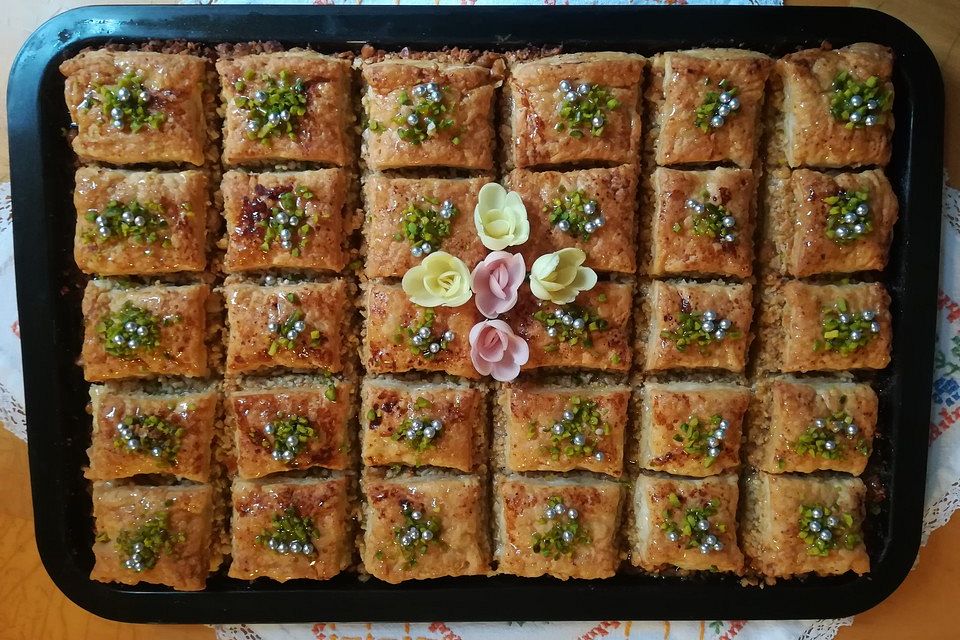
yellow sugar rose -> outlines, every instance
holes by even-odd
[[[507,192],[504,187],[496,183],[488,183],[481,188],[474,214],[474,221],[479,237],[486,248],[497,252],[509,246],[521,245],[528,240],[530,229],[525,207],[519,195],[515,192]]]
[[[586,258],[585,252],[575,248],[565,248],[556,252],[544,255],[536,259],[531,268],[530,287],[533,294],[538,298],[558,304],[567,304],[573,302],[579,292],[592,289],[597,284],[597,275],[591,268],[581,266]]]
[[[466,264],[458,258],[446,252],[439,251],[429,255],[418,265],[408,270],[404,275],[402,281],[402,288],[414,304],[425,307],[447,306],[456,307],[466,303],[471,297],[471,273]]]

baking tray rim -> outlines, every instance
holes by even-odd
[[[490,7],[444,8],[442,14],[432,7],[174,6],[81,6],[50,19],[29,37],[12,66],[8,91],[13,206],[28,213],[14,218],[14,245],[36,540],[43,565],[59,589],[76,604],[100,616],[129,622],[265,622],[322,620],[386,620],[637,619],[792,618],[848,616],[870,608],[891,594],[908,574],[919,548],[924,482],[917,482],[917,469],[925,469],[929,399],[931,394],[940,216],[920,217],[916,210],[938,210],[942,171],[943,85],[935,57],[919,35],[896,18],[874,10],[858,8],[780,7]],[[718,26],[732,18],[745,19],[764,35],[763,25],[778,25],[798,35],[789,42],[810,42],[809,28],[837,43],[851,38],[831,34],[832,24],[856,21],[846,32],[872,31],[874,42],[896,41],[897,64],[906,68],[908,81],[923,89],[924,100],[914,105],[910,122],[898,122],[898,128],[909,126],[910,163],[901,210],[910,210],[910,235],[904,235],[905,274],[914,306],[894,323],[908,326],[923,344],[907,353],[900,384],[901,396],[891,420],[899,434],[891,463],[890,533],[883,553],[869,575],[853,578],[786,581],[771,588],[741,588],[729,580],[680,583],[647,579],[640,585],[624,574],[604,581],[521,580],[509,577],[443,579],[392,586],[375,582],[342,586],[338,580],[306,586],[251,584],[239,589],[175,592],[144,586],[129,587],[93,582],[65,548],[69,544],[65,510],[50,508],[50,501],[65,495],[66,472],[62,472],[63,450],[52,427],[60,412],[60,387],[50,389],[51,372],[58,369],[55,315],[48,312],[56,303],[58,277],[42,210],[48,209],[43,175],[56,161],[41,153],[57,140],[44,121],[41,87],[63,52],[103,42],[166,39],[218,42],[257,40],[262,23],[251,16],[282,22],[281,42],[336,42],[344,49],[369,41],[388,48],[415,41],[423,49],[453,42],[462,46],[513,47],[529,42],[564,42],[571,48],[624,48],[617,43],[633,41],[633,47],[687,37],[705,45],[736,40],[752,47],[763,35],[751,41],[741,26],[733,31],[745,36],[662,35],[682,19]],[[567,37],[491,36],[477,16],[533,27],[526,21],[539,20]],[[621,20],[640,29],[625,40],[580,38],[571,30],[597,24],[598,18]],[[439,17],[460,29],[458,36],[439,36],[428,32]],[[904,405],[921,413],[915,433],[904,433]],[[408,606],[405,592],[429,594],[429,606]],[[909,240],[920,235],[930,246],[915,250]],[[338,38],[327,29],[351,27]],[[913,147],[921,142],[927,149],[916,158]],[[656,22],[658,34],[636,16]],[[345,33],[370,36],[360,39],[342,38]],[[317,28],[300,22],[305,18],[316,19]],[[310,607],[289,607],[292,598]],[[922,173],[909,177],[917,162]],[[694,606],[687,597],[700,591]]]

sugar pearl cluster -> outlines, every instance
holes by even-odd
[[[723,126],[728,118],[741,108],[740,100],[737,95],[739,90],[726,79],[721,79],[717,85],[721,92],[707,91],[703,101],[696,111],[695,125],[705,132],[711,129],[717,129]]]
[[[426,327],[421,327],[413,337],[412,341],[415,346],[422,347],[423,356],[429,354],[434,355],[447,348],[448,343],[452,342],[455,338],[455,333],[451,330],[446,330],[438,337],[433,334],[430,328]]]
[[[881,325],[877,318],[878,314],[876,310],[863,310],[858,312],[850,311],[845,301],[840,300],[831,308],[827,308],[822,311],[822,339],[817,341],[814,345],[815,350],[824,349],[840,352],[845,355],[853,352],[864,346],[881,331]]]
[[[413,232],[409,232],[409,226],[405,229],[407,237],[415,242],[410,250],[412,256],[418,258],[428,255],[439,247],[439,241],[449,234],[449,224],[435,223],[431,224],[430,215],[418,210],[417,213],[421,214],[417,223],[407,222],[407,224],[415,224],[417,229]],[[441,220],[448,221],[455,215],[456,209],[452,201],[448,199],[442,202],[437,214]]]
[[[823,504],[801,505],[798,526],[799,530],[798,535],[807,545],[807,554],[812,555],[827,556],[832,550],[841,545],[848,550],[852,549],[862,541],[862,536],[855,526],[854,517],[848,513],[842,513],[836,504],[830,507]]]
[[[280,413],[275,420],[264,425],[263,432],[266,437],[262,444],[272,449],[271,456],[274,460],[288,463],[292,462],[305,446],[307,441],[315,435],[315,431],[306,417],[294,415],[287,416]]]
[[[583,82],[576,86],[568,79],[559,81],[558,88],[561,97],[558,107],[558,114],[561,120],[555,124],[555,130],[560,131],[567,129],[571,137],[582,137],[583,133],[582,129],[586,128],[595,136],[602,135],[603,129],[607,122],[605,112],[619,108],[620,102],[612,96],[606,88],[588,83]]]
[[[580,190],[569,192],[564,192],[555,197],[551,203],[544,206],[544,210],[548,213],[550,222],[561,231],[579,237],[585,241],[605,224],[605,219],[601,213],[597,201]]]
[[[868,234],[873,228],[867,192],[850,192],[842,190],[836,195],[824,198],[824,202],[829,206],[826,224],[826,235],[837,243],[843,245],[854,241]]]
[[[401,424],[401,428],[393,435],[399,441],[405,441],[412,447],[421,451],[429,447],[437,436],[438,437],[444,426],[442,419],[420,415],[407,419]]]
[[[120,130],[128,128],[135,133],[145,126],[156,129],[165,118],[163,113],[150,113],[148,109],[152,100],[152,95],[149,89],[143,85],[143,77],[142,72],[127,71],[117,79],[117,84],[95,87],[88,89],[78,107],[85,111],[96,106],[100,107],[102,117],[109,117],[111,127]]]
[[[439,518],[435,515],[429,516],[408,501],[404,501],[400,505],[401,509],[402,523],[393,529],[394,538],[405,559],[406,569],[414,566],[419,558],[428,552],[431,545],[440,541],[441,525]]]
[[[680,508],[682,503],[676,493],[671,493],[666,497],[670,506],[664,512],[664,517],[660,527],[667,539],[672,543],[676,543],[686,539],[686,548],[698,548],[702,554],[706,554],[723,551],[724,545],[717,535],[726,531],[726,525],[712,523],[710,518],[717,514],[719,504],[716,499],[711,499],[701,506],[686,508],[679,523],[673,520],[674,510]]]
[[[710,467],[723,450],[724,442],[730,422],[717,413],[708,419],[695,416],[691,416],[684,422],[679,425],[679,433],[677,439],[683,442],[684,450],[688,454],[705,456],[704,465]]]
[[[830,111],[834,118],[844,123],[847,129],[876,126],[884,121],[884,114],[889,108],[889,95],[877,76],[871,76],[862,82],[856,80],[849,71],[840,71],[832,83],[832,94],[830,102]]]
[[[257,542],[274,552],[281,555],[297,555],[310,556],[314,554],[315,548],[312,541],[319,536],[319,531],[315,528],[312,518],[301,515],[299,509],[295,507],[287,507],[283,512],[275,514],[271,520],[271,525],[255,538]]]
[[[724,207],[706,200],[698,200],[690,197],[685,203],[686,208],[693,211],[693,230],[696,235],[706,235],[719,240],[721,243],[732,244],[737,240],[736,223],[736,218]],[[678,223],[673,230],[679,233],[682,229]]]
[[[581,521],[579,511],[571,505],[566,505],[559,496],[552,496],[547,500],[540,523],[549,525],[549,529],[543,533],[536,532],[532,533],[531,550],[545,557],[557,559],[563,555],[572,553],[577,545],[590,543],[590,537],[587,533]]]
[[[598,462],[605,461],[605,454],[597,449],[599,439],[609,434],[609,425],[603,420],[596,402],[575,396],[570,401],[568,406],[563,412],[561,418],[550,427],[552,446],[548,447],[552,456],[591,456]]]

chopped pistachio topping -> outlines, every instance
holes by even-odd
[[[555,461],[562,455],[569,458],[604,455],[597,450],[601,439],[610,433],[610,425],[603,419],[597,403],[593,400],[583,399],[578,396],[573,396],[561,417],[552,424],[539,428],[544,433],[549,434],[550,444],[543,448]],[[537,436],[534,430],[533,437]]]
[[[434,514],[428,517],[422,510],[416,508],[405,500],[401,505],[401,512],[403,519],[403,524],[394,528],[394,538],[405,559],[404,568],[409,569],[416,565],[418,559],[427,553],[432,545],[443,545],[441,538],[441,522],[438,516]]]
[[[272,450],[271,456],[274,460],[290,463],[302,452],[309,440],[315,436],[316,432],[307,417],[279,412],[274,420],[264,425],[263,432],[264,436],[261,440],[261,446]]]
[[[559,85],[558,91],[560,98],[557,108],[559,119],[554,128],[557,132],[566,130],[572,138],[581,138],[586,131],[597,137],[602,136],[606,122],[608,112],[618,109],[620,104],[607,87],[584,82],[575,87],[567,80],[562,80]]]
[[[297,507],[291,506],[272,516],[270,526],[264,529],[262,533],[256,536],[255,541],[259,544],[278,554],[284,555],[291,554],[301,554],[309,557],[315,553],[313,542],[320,535],[314,524],[313,520],[308,516],[302,516]]]
[[[696,416],[691,416],[678,426],[678,433],[672,438],[677,442],[682,444],[685,453],[703,458],[703,467],[710,467],[723,450],[724,441],[729,424],[720,414],[715,414],[706,419]]]
[[[661,330],[661,338],[675,343],[677,351],[684,351],[691,345],[696,345],[701,353],[705,353],[713,345],[726,339],[739,339],[743,334],[727,319],[720,319],[715,312],[709,310],[704,312],[680,311],[676,330]]]
[[[888,113],[892,107],[892,97],[878,77],[872,75],[862,82],[855,79],[850,71],[841,71],[836,76],[831,86],[832,91],[829,109],[831,114],[836,120],[844,123],[845,128],[850,129],[874,126],[885,123]]]
[[[454,127],[455,122],[451,115],[452,108],[445,94],[450,91],[449,87],[443,87],[434,82],[430,82],[413,86],[410,92],[402,89],[397,96],[398,110],[392,119],[392,123],[397,126],[397,134],[400,139],[411,144],[420,145],[426,140]],[[379,122],[371,121],[368,125],[373,132],[380,133],[385,129]],[[454,133],[451,141],[457,146],[460,142],[459,135]]]
[[[716,534],[726,532],[727,528],[724,523],[713,523],[709,520],[718,513],[719,502],[715,499],[710,499],[706,502],[696,506],[683,507],[683,502],[676,493],[670,493],[667,497],[669,507],[664,510],[660,528],[669,541],[674,542],[683,541],[687,549],[698,548],[704,554],[723,551],[724,546]],[[674,519],[674,512],[683,508],[679,522]]]
[[[285,135],[295,141],[298,137],[296,127],[301,117],[306,114],[307,90],[302,78],[292,78],[287,70],[281,70],[278,78],[265,74],[260,75],[260,86],[250,95],[237,95],[234,99],[234,105],[246,113],[246,139],[269,143],[274,136]],[[250,82],[257,76],[252,70],[248,70],[243,78],[235,82],[234,89],[239,94],[247,89]]]
[[[177,461],[177,455],[181,447],[181,442],[184,431],[183,427],[163,420],[158,415],[143,415],[126,416],[116,427],[117,434],[114,440],[114,447],[123,451],[151,456],[166,465],[175,465]]]
[[[872,218],[868,201],[869,195],[867,191],[850,192],[840,189],[836,195],[824,198],[824,202],[829,205],[825,231],[826,236],[838,244],[843,245],[848,244],[870,233],[873,229]]]
[[[737,240],[736,223],[736,218],[722,205],[712,202],[709,193],[705,191],[701,195],[702,201],[691,198],[686,201],[686,207],[692,211],[692,228],[694,235],[703,236],[718,240],[724,244],[732,244]],[[682,233],[683,225],[679,221],[671,227],[675,233]]]
[[[287,250],[293,257],[299,257],[303,249],[307,246],[308,240],[318,222],[317,215],[308,217],[305,210],[306,203],[316,197],[308,188],[298,186],[277,195],[277,205],[271,208],[269,216],[260,219],[256,224],[265,230],[263,242],[260,247],[263,252],[268,252],[277,240],[283,249]]]
[[[849,413],[842,409],[813,420],[811,425],[798,439],[794,444],[794,449],[798,454],[824,458],[830,460],[840,459],[844,457],[846,448],[851,444],[856,451],[862,455],[868,456],[870,452],[868,443],[860,434],[860,430]],[[846,396],[840,396],[841,405],[846,404]]]
[[[138,573],[146,569],[153,569],[162,553],[171,554],[175,547],[187,538],[184,532],[170,532],[169,511],[165,510],[160,510],[151,515],[135,530],[123,529],[118,535],[115,543],[124,567]],[[172,501],[168,500],[164,506],[172,506]]]
[[[728,118],[738,112],[740,108],[739,89],[731,84],[727,79],[721,79],[716,86],[718,90],[709,90],[705,93],[702,103],[696,108],[694,125],[706,134],[711,128],[721,128]],[[706,87],[711,87],[711,79],[707,78],[703,81]]]
[[[812,347],[816,351],[823,350],[836,351],[843,355],[848,355],[867,345],[881,330],[876,311],[866,310],[856,312],[848,310],[848,306],[845,300],[840,299],[831,307],[824,307],[821,312],[822,339],[817,339]]]
[[[154,350],[160,341],[160,328],[176,321],[173,317],[161,319],[149,311],[126,301],[118,311],[111,312],[97,324],[96,330],[108,354],[123,358],[133,357],[138,350]]]
[[[544,348],[547,352],[556,351],[562,342],[572,346],[579,344],[585,348],[593,348],[593,333],[607,330],[609,326],[607,320],[603,319],[597,312],[586,307],[574,303],[570,303],[557,308],[551,313],[544,310],[535,311],[533,318],[545,327],[548,335],[554,340]]]
[[[454,334],[451,330],[447,330],[437,335],[432,332],[437,313],[431,308],[424,308],[422,312],[408,324],[397,329],[394,335],[394,343],[399,344],[407,343],[411,352],[428,360],[432,359],[442,351],[447,350],[449,345],[454,339]]]
[[[577,546],[591,544],[591,538],[579,518],[579,513],[576,508],[565,505],[560,497],[553,496],[548,499],[545,509],[545,514],[538,521],[541,525],[546,524],[551,525],[545,533],[534,532],[532,536],[531,549],[535,552],[547,558],[558,559],[562,556],[572,554]]]
[[[127,128],[135,134],[145,126],[151,129],[158,129],[166,117],[163,112],[149,109],[152,99],[151,93],[143,84],[144,79],[141,74],[128,71],[119,77],[115,85],[94,85],[85,94],[84,98],[78,106],[85,111],[99,105],[101,121],[109,120],[112,127],[121,131]]]
[[[268,354],[273,357],[282,349],[292,350],[296,348],[298,344],[303,344],[312,349],[318,348],[325,338],[319,329],[311,329],[305,321],[305,314],[302,309],[296,308],[282,322],[271,320],[267,323],[267,330],[274,337],[268,349]],[[299,304],[299,299],[294,293],[287,293],[284,297],[293,304]]]
[[[399,224],[400,231],[394,235],[394,239],[398,241],[406,239],[411,245],[411,252],[416,258],[426,255],[440,248],[444,239],[450,236],[452,220],[459,212],[451,200],[444,200],[441,204],[437,199],[425,196],[421,198],[425,206],[410,201],[401,213]]]
[[[418,397],[414,404],[414,409],[419,412],[405,418],[391,437],[394,441],[406,443],[410,448],[419,453],[423,452],[435,445],[435,439],[441,434],[444,424],[439,418],[422,413],[423,409],[431,408],[432,403],[424,397]],[[374,420],[377,416],[376,410],[371,409],[374,413]]]
[[[548,214],[550,223],[562,231],[585,242],[589,239],[591,235],[604,225],[605,221],[600,210],[598,203],[581,190],[567,191],[562,186],[558,194],[551,202],[544,205],[544,212]]]
[[[162,206],[153,202],[141,203],[136,200],[124,203],[112,199],[103,210],[89,209],[85,216],[86,221],[97,225],[97,231],[87,231],[83,236],[83,241],[101,244],[118,239],[127,240],[134,244],[152,244],[159,242],[165,247],[170,247],[170,241],[163,233],[169,225],[162,215]]]
[[[798,521],[799,531],[798,535],[807,545],[807,554],[826,557],[834,549],[840,546],[848,550],[854,549],[862,540],[862,535],[851,513],[843,513],[836,504],[829,506],[821,504],[806,504],[799,507],[800,516]]]

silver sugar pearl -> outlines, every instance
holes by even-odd
[[[562,80],[559,84],[559,90],[565,93],[571,91],[572,87],[571,83],[567,80]]]
[[[273,275],[268,275],[264,277],[264,284],[268,286],[272,286],[276,283],[276,279]]]
[[[299,218],[298,217],[294,215],[295,216],[290,216],[288,222],[291,227],[295,227],[298,226],[299,222]]]
[[[730,102],[732,100],[733,96],[728,92],[725,91],[720,94],[719,99],[721,103],[726,104]]]
[[[280,232],[280,238],[283,240],[290,240],[292,236],[292,231],[288,228],[283,228]]]
[[[430,337],[431,333],[430,329],[427,327],[421,327],[416,334],[425,339]]]
[[[569,314],[565,314],[561,319],[562,324],[569,326],[573,324],[574,320],[574,318],[570,315]]]
[[[290,329],[286,334],[286,338],[289,340],[294,340],[299,336],[299,332],[298,332],[294,329]]]
[[[564,426],[560,423],[555,423],[552,428],[552,432],[557,435],[561,435],[564,431]]]
[[[868,203],[860,203],[856,209],[856,214],[859,216],[864,216],[868,214],[870,209]]]
[[[698,203],[695,199],[690,198],[688,199],[687,199],[685,204],[687,208],[692,209],[696,209]]]
[[[272,458],[277,461],[281,460],[282,456],[281,452],[278,450],[274,450],[272,453]]]
[[[280,117],[278,112],[270,112],[268,115],[268,122],[275,125],[280,122]]]
[[[116,119],[111,123],[114,128],[118,129],[122,129],[124,125],[122,120]]]
[[[254,94],[253,98],[256,103],[264,103],[267,99],[267,93],[261,90],[257,90]]]
[[[723,117],[719,115],[715,115],[709,120],[710,127],[714,128],[718,128],[722,126],[725,122]]]
[[[849,338],[854,341],[859,341],[862,337],[862,335],[860,331],[854,330],[855,331],[851,331]]]
[[[823,517],[823,513],[822,509],[818,508],[813,508],[811,511],[811,516],[815,519],[819,519]]]
[[[864,124],[869,127],[874,127],[877,123],[877,117],[871,113],[864,118]]]
[[[415,431],[420,431],[424,426],[424,422],[420,419],[415,419],[411,421],[411,428]]]
[[[303,320],[299,320],[294,323],[294,328],[297,332],[301,332],[305,330],[306,326],[305,322]]]
[[[821,530],[822,526],[820,522],[816,520],[812,520],[808,525],[808,529],[812,532],[817,533]]]
[[[416,126],[419,122],[419,116],[415,113],[410,113],[407,118],[407,123],[411,126]]]
[[[452,330],[448,330],[443,333],[443,340],[447,342],[452,342],[455,338],[455,334]]]
[[[724,104],[717,108],[717,114],[722,117],[726,117],[730,115],[731,110],[729,106]]]
[[[429,530],[424,530],[421,535],[422,540],[427,541],[429,541],[433,539],[433,532]]]
[[[422,255],[422,251],[419,245],[418,245],[411,247],[411,254],[415,257],[421,257]]]
[[[824,444],[824,448],[828,451],[833,451],[836,447],[836,443],[832,440],[827,440]]]
[[[136,438],[132,438],[126,441],[126,443],[128,448],[134,450],[139,448],[140,444],[140,440]]]
[[[274,432],[274,427],[272,423],[268,423],[264,426],[263,430],[266,435],[270,435]]]
[[[599,462],[600,462],[604,461],[605,457],[605,453],[601,451],[597,451],[594,455],[595,460]]]
[[[583,208],[586,215],[593,215],[596,210],[596,204],[592,201],[584,204]]]
[[[547,335],[552,338],[552,337],[556,337],[558,332],[556,327],[548,327],[547,330]]]
[[[704,542],[712,546],[713,545],[717,542],[717,539],[715,535],[711,534],[710,534],[706,536],[705,535]]]
[[[154,457],[160,457],[162,453],[162,449],[159,447],[154,447],[151,451],[151,455]]]
[[[679,539],[679,534],[675,531],[669,531],[667,534],[667,538],[672,542],[677,542]]]
[[[304,543],[301,548],[301,553],[304,555],[312,555],[314,552],[314,547],[309,543]]]
[[[733,111],[739,110],[740,106],[740,100],[738,97],[734,96],[728,104],[729,108]]]
[[[865,232],[865,228],[862,224],[858,223],[854,224],[852,229],[855,234],[861,235]]]
[[[570,227],[570,223],[566,220],[561,220],[557,225],[560,230],[564,232],[565,232],[569,231]]]
[[[701,323],[701,329],[707,333],[711,333],[715,331],[715,326],[714,322],[710,321],[705,321]]]
[[[592,118],[591,125],[592,123],[593,128],[599,128],[604,126],[605,120],[603,116],[598,114]]]
[[[438,343],[431,343],[429,347],[430,352],[435,354],[439,352],[441,348],[440,344]]]
[[[861,119],[861,115],[859,112],[855,111],[849,114],[849,121],[853,123],[858,123]]]
[[[577,93],[583,96],[589,93],[591,89],[591,85],[588,83],[581,83],[577,88]]]
[[[553,508],[548,506],[545,511],[545,517],[548,519],[553,519],[556,517],[556,513],[554,512]]]
[[[138,326],[135,322],[131,321],[129,321],[124,325],[124,329],[128,332],[134,332],[137,330]]]
[[[852,437],[856,436],[859,430],[857,425],[852,423],[847,426],[845,431],[848,437]]]
[[[428,439],[433,439],[436,435],[436,430],[432,427],[426,427],[423,431],[424,437]]]
[[[564,318],[565,313],[562,309],[558,309],[554,311],[554,317],[562,320],[563,316]]]
[[[850,224],[854,224],[857,220],[857,215],[852,212],[843,215],[843,222]]]
[[[881,328],[879,322],[875,321],[871,323],[870,327],[870,331],[873,333],[879,333]]]
[[[858,95],[855,95],[849,98],[849,104],[854,107],[859,107],[864,103],[862,96]]]
[[[285,462],[289,462],[293,460],[295,456],[294,452],[290,450],[288,450],[283,453],[282,457]]]
[[[569,410],[564,410],[563,415],[564,420],[568,421],[572,421],[575,417],[575,415],[573,411]]]
[[[714,446],[719,446],[719,441],[724,439],[726,432],[723,430],[718,428],[718,429],[713,432],[713,438],[714,438],[718,441],[718,445]]]
[[[844,323],[842,324],[847,324],[851,322],[851,316],[845,313],[841,313],[838,317],[839,322]]]
[[[584,231],[589,234],[593,233],[596,229],[592,222],[589,222],[584,225]]]
[[[709,448],[707,452],[709,457],[715,458],[719,456],[721,452],[719,448],[713,447]]]
[[[412,92],[415,97],[423,97],[427,90],[425,85],[421,84],[416,85],[412,88]]]
[[[246,124],[246,128],[249,132],[254,133],[258,131],[259,129],[258,123],[252,120],[248,120]]]
[[[289,111],[290,110],[284,109],[279,114],[281,120],[284,121],[289,121],[291,116],[291,115]]]
[[[285,543],[281,542],[276,545],[276,550],[278,553],[285,554],[287,553],[287,546]]]
[[[718,329],[713,333],[713,337],[717,340],[719,341],[725,339],[726,333],[723,329]]]
[[[713,550],[717,552],[719,552],[723,550],[724,546],[722,542],[718,541],[712,545]]]
[[[710,550],[710,546],[704,543],[705,544],[701,544],[699,548],[701,553],[704,554],[708,554]]]
[[[712,310],[707,310],[702,314],[703,320],[712,321],[716,320],[717,316],[716,312]]]
[[[574,436],[573,441],[574,446],[583,446],[586,442],[585,438],[582,434],[578,434]]]
[[[727,228],[732,228],[736,225],[736,221],[734,217],[730,216],[725,216],[722,220],[722,225]]]
[[[410,513],[411,517],[414,521],[418,521],[423,518],[422,517],[423,513],[418,510],[415,510]]]
[[[113,119],[121,119],[123,115],[122,109],[118,107],[111,108],[110,114]]]
[[[289,551],[292,553],[299,553],[301,550],[301,546],[299,542],[297,541],[292,541],[289,546]]]
[[[877,100],[872,99],[867,101],[866,105],[868,110],[873,111],[877,110],[879,108],[879,104]]]
[[[139,344],[139,341],[134,338],[132,338],[127,341],[127,347],[130,349],[134,349],[138,348]]]
[[[268,331],[271,333],[276,333],[279,329],[279,325],[278,323],[274,321],[270,321],[267,325]]]
[[[564,96],[565,100],[569,102],[573,102],[577,100],[578,96],[576,92],[572,91],[568,91]]]
[[[866,321],[872,321],[876,317],[876,313],[871,310],[864,310],[861,314],[862,319]]]
[[[121,101],[127,101],[131,96],[129,89],[125,87],[121,87],[117,92],[117,98]]]
[[[584,329],[585,325],[585,321],[581,318],[576,318],[578,319],[574,320],[573,327],[578,330]]]
[[[574,536],[573,532],[568,530],[565,530],[562,534],[562,538],[565,542],[569,543],[573,542]]]
[[[570,508],[569,510],[568,508],[567,514],[568,518],[572,520],[576,520],[577,519],[579,515],[578,511],[574,508]]]
[[[707,442],[709,447],[714,448],[718,447],[720,443],[719,439],[714,436],[710,436],[712,437],[708,437]]]
[[[443,426],[443,424],[441,420],[437,419],[433,419],[430,424],[431,427],[436,430],[440,430]]]
[[[424,242],[421,246],[421,251],[422,251],[424,255],[431,253],[433,249],[432,245],[430,243]]]
[[[831,515],[825,519],[826,526],[831,527],[836,527],[839,523],[838,519],[835,516]]]
[[[601,227],[605,224],[605,220],[602,216],[598,216],[592,220],[592,222],[595,228],[599,229]]]
[[[416,438],[417,436],[417,432],[411,429],[408,429],[405,433],[405,435],[408,440],[412,440]]]
[[[710,525],[708,520],[702,517],[697,523],[697,528],[702,531],[707,531]]]
[[[144,337],[149,333],[149,329],[147,327],[143,326],[139,326],[136,331],[139,337]]]
[[[725,330],[729,330],[732,326],[732,322],[728,319],[723,319],[719,321],[719,328]]]
[[[295,435],[291,435],[286,438],[286,443],[289,447],[293,447],[296,446],[299,442],[299,438]]]
[[[832,532],[828,529],[822,529],[819,534],[820,539],[826,541],[830,541],[833,536]]]

